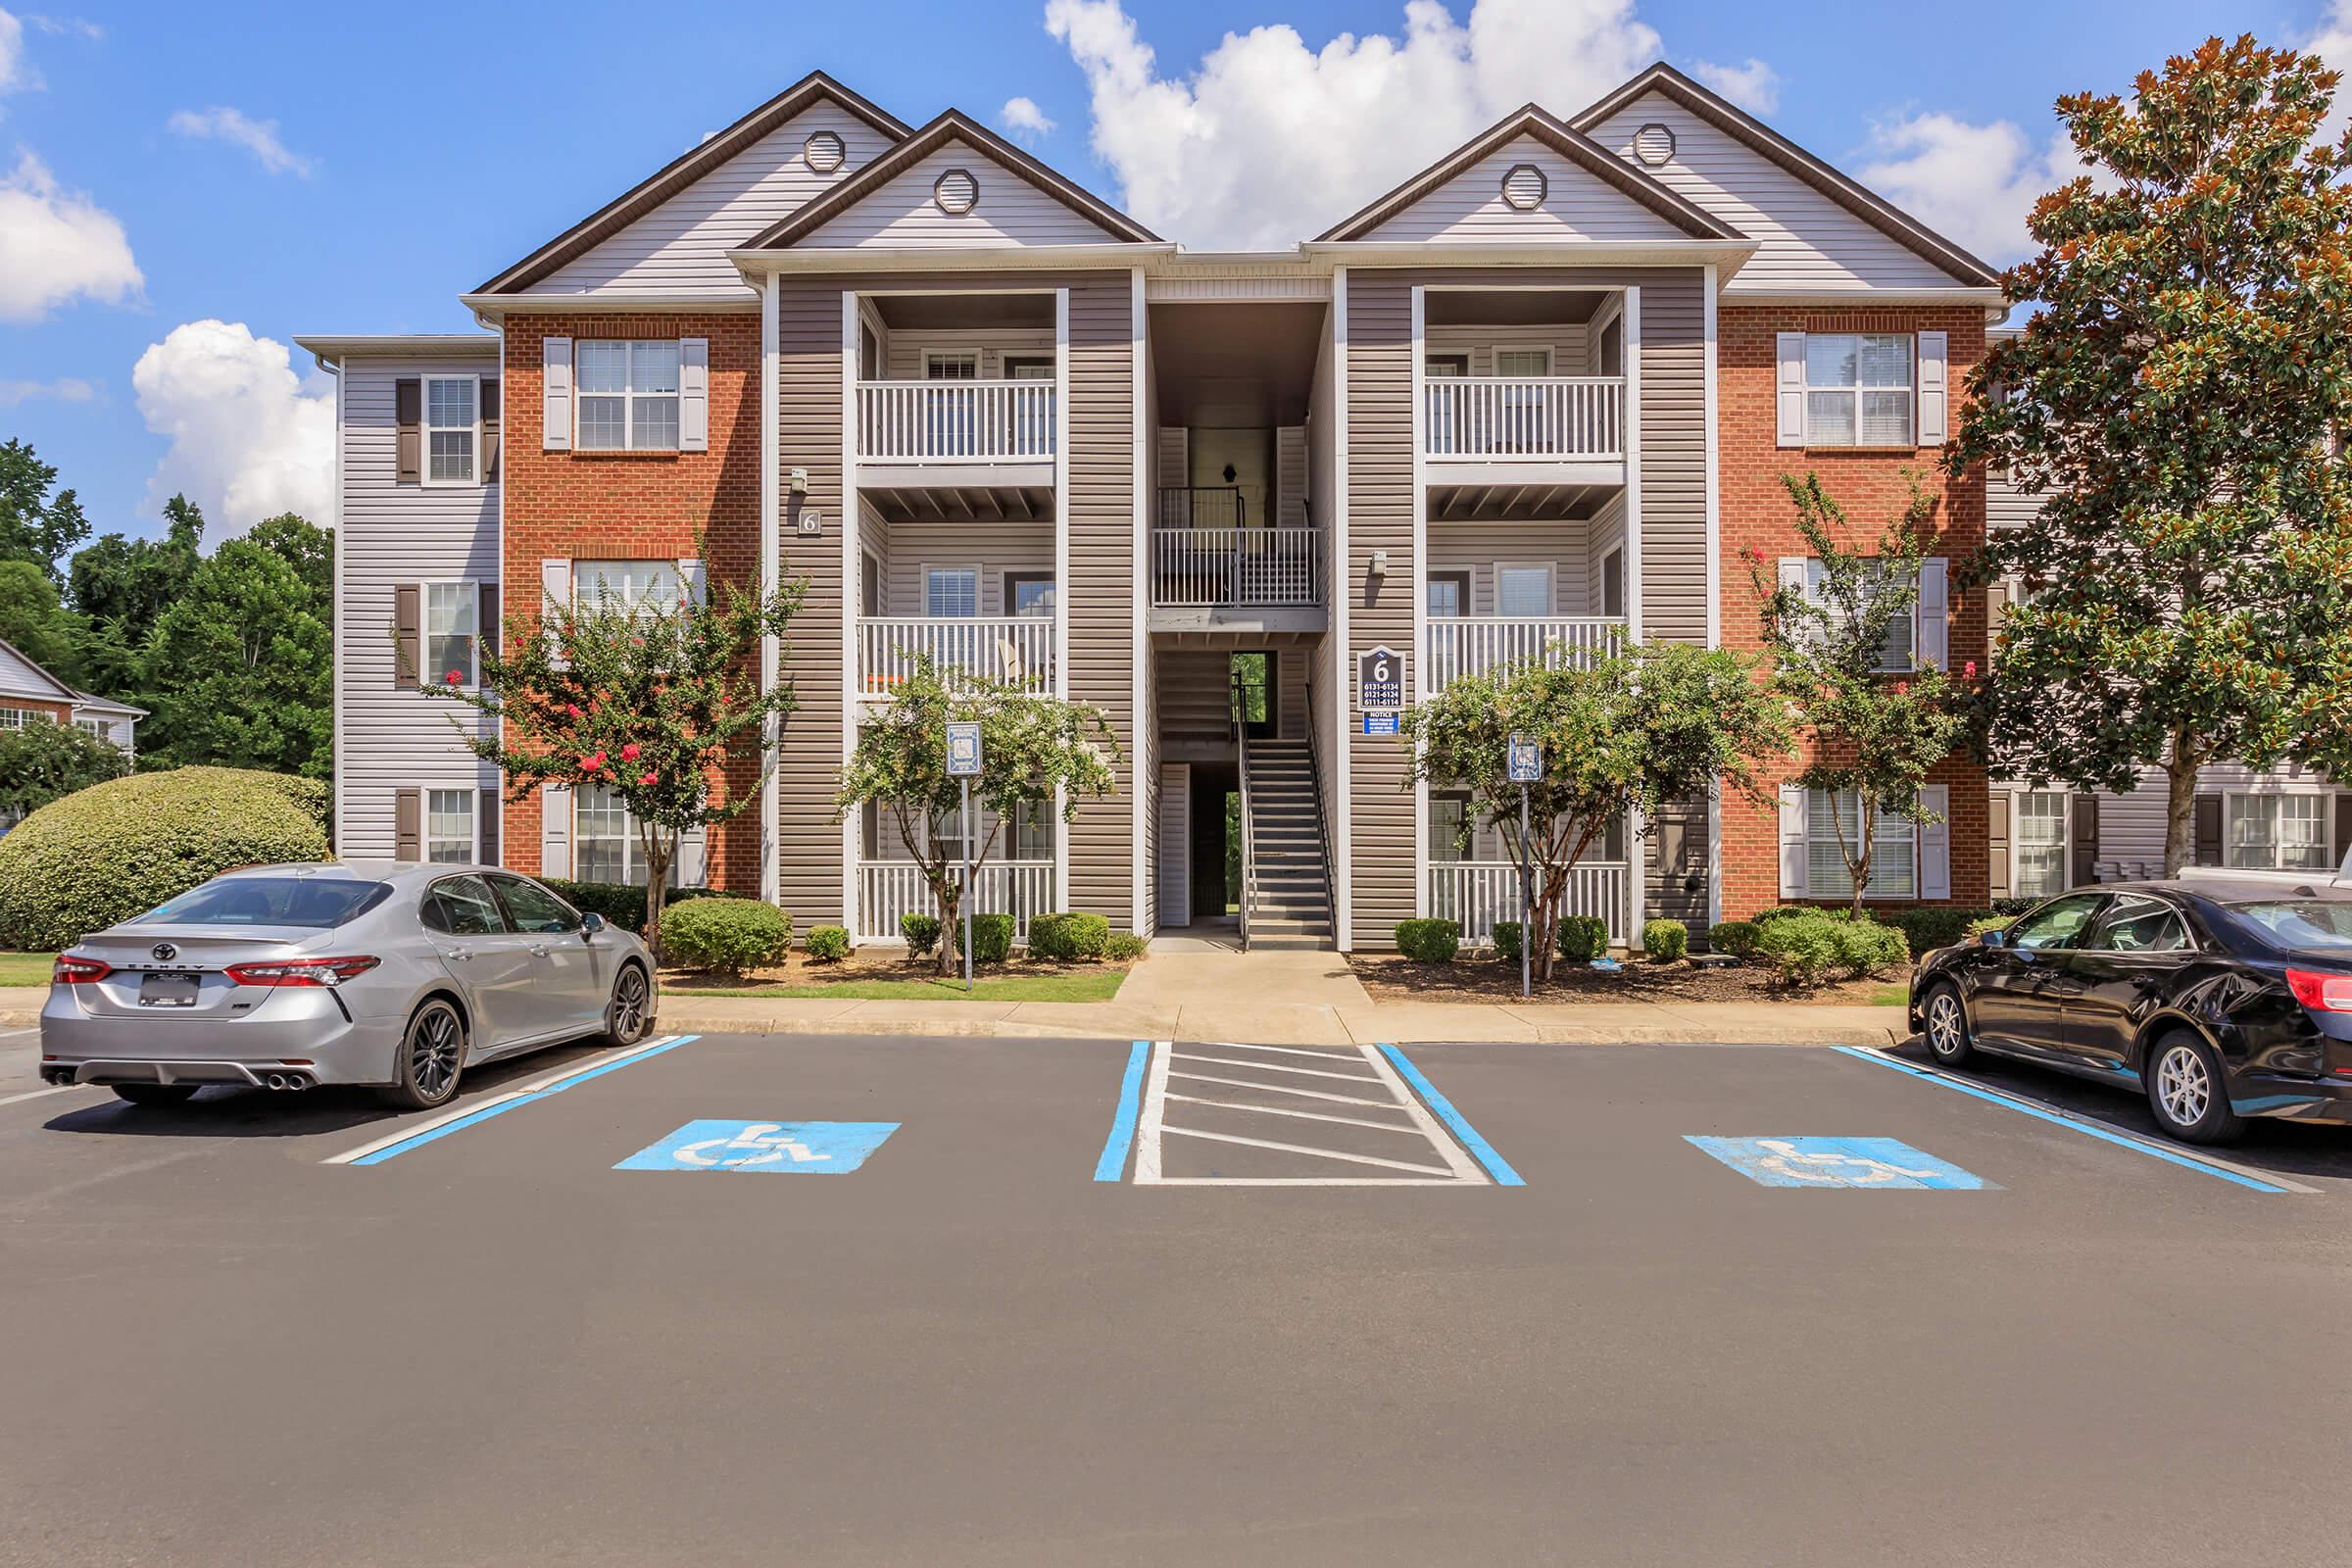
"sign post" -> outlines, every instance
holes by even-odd
[[[961,944],[967,995],[973,991],[972,899],[973,891],[971,779],[980,774],[982,767],[981,726],[978,722],[951,721],[948,725],[948,774],[959,780],[961,801],[961,826],[963,860],[959,904],[961,918]]]
[[[1542,777],[1541,746],[1531,737],[1512,733],[1507,742],[1508,779],[1521,787],[1521,837],[1520,859],[1522,903],[1521,945],[1522,955],[1522,998],[1532,996],[1532,958],[1531,946],[1533,906],[1530,786]]]

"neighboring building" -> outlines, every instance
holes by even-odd
[[[127,755],[135,757],[135,725],[148,711],[70,687],[8,643],[0,642],[0,728],[20,728],[30,722],[72,723],[115,744]]]
[[[1810,469],[1867,525],[1901,508],[1910,467],[1936,493],[1939,553],[1896,664],[1984,656],[1984,597],[1952,591],[1944,557],[1973,554],[1984,529],[1984,486],[1937,472],[1958,383],[2006,309],[1995,272],[1709,91],[1660,65],[1566,122],[1531,105],[1319,237],[1276,253],[1187,253],[956,112],[912,128],[820,74],[807,78],[462,298],[495,336],[301,339],[338,378],[337,814],[342,853],[496,860],[542,874],[629,879],[635,840],[613,803],[561,790],[508,805],[410,672],[471,678],[473,640],[501,616],[587,591],[663,599],[758,571],[807,579],[808,598],[776,662],[798,689],[760,806],[691,849],[683,873],[883,942],[926,896],[893,834],[832,810],[842,760],[916,651],[1102,706],[1121,746],[1115,799],[1019,823],[980,893],[984,908],[1089,908],[1145,933],[1249,902],[1252,940],[1384,948],[1397,919],[1444,913],[1482,938],[1515,895],[1491,834],[1458,848],[1459,797],[1406,786],[1406,756],[1355,685],[1362,656],[1391,651],[1403,703],[1510,661],[1576,657],[1612,634],[1752,648],[1759,634],[1743,551],[1804,573],[1779,475]],[[1705,922],[1788,898],[1841,898],[1828,802],[1784,790],[1780,809],[1694,800],[1654,824],[1623,823],[1576,877],[1575,904],[1632,941],[1648,914]],[[1948,819],[1884,860],[1871,896],[1894,905],[1989,897],[1987,782],[1956,760],[1933,783]],[[1255,830],[1249,889],[1226,886],[1225,804],[1247,791]]]

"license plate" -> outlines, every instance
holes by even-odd
[[[139,999],[140,1005],[154,1007],[191,1007],[197,1004],[201,977],[195,973],[167,973],[149,972],[142,976]]]

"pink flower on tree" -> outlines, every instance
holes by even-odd
[[[582,770],[593,773],[604,768],[607,760],[606,754],[601,750],[593,754],[582,757],[579,760]]]
[[[573,719],[577,719],[583,716],[583,710],[575,704],[566,703],[565,708],[566,714]]]
[[[641,776],[638,781],[640,785],[650,787],[658,782],[658,776],[656,772],[648,771]]]
[[[629,742],[622,747],[620,755],[624,761],[635,761],[641,754],[641,749],[637,743]]]
[[[448,685],[454,686],[463,685],[463,672],[457,668],[452,668],[445,673],[445,680]]]
[[[1975,660],[1965,662],[1963,668],[1964,678],[1973,680],[1977,677],[1978,665]]]

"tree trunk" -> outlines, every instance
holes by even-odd
[[[677,836],[674,830],[649,829],[644,836],[643,842],[647,857],[646,921],[643,935],[658,972],[662,957],[661,930],[662,917],[666,902],[666,884],[668,869],[674,859]]]
[[[2194,811],[2199,766],[2193,753],[2181,744],[2181,737],[2176,734],[2167,772],[2168,791],[2164,876],[2175,877],[2194,860]]]
[[[948,884],[944,889],[935,884],[935,893],[941,912],[941,926],[937,948],[937,973],[942,979],[956,976],[960,971],[957,957],[961,943],[960,905],[961,894],[959,880]]]
[[[1853,888],[1849,911],[1854,920],[1862,919],[1864,912],[1864,902],[1875,847],[1873,830],[1875,813],[1857,793],[1859,854],[1848,866]]]

